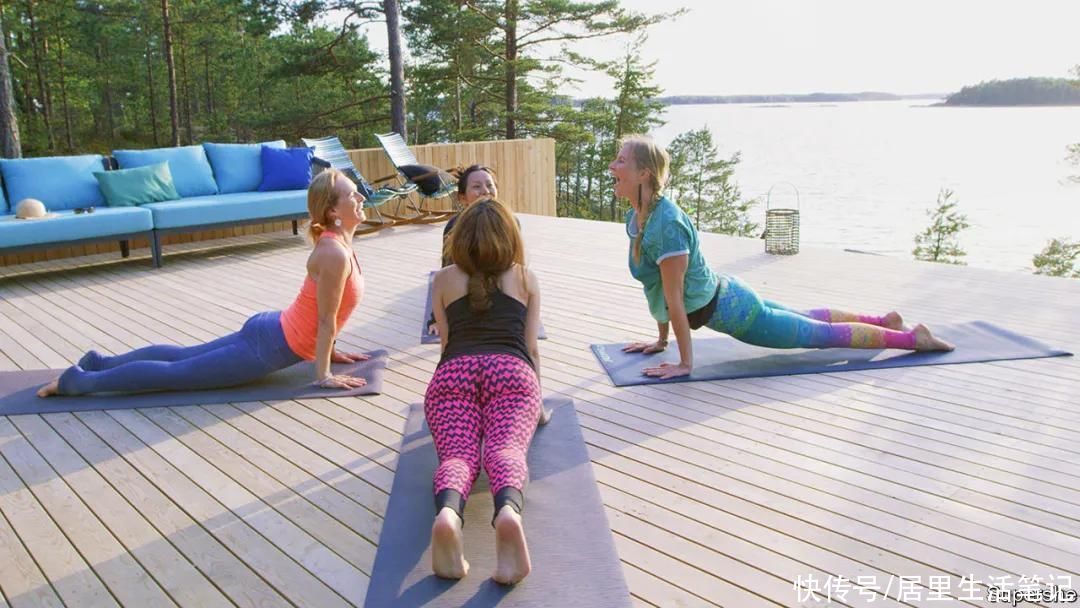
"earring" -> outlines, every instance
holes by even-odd
[[[334,225],[337,227],[341,227],[342,223],[341,219],[340,218],[336,218],[334,221]]]

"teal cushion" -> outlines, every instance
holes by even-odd
[[[94,173],[103,170],[105,166],[101,155],[92,155],[65,156],[0,160],[0,168],[7,191],[7,198],[13,206],[25,198],[35,198],[42,201],[50,212],[92,206],[102,206],[105,202]]]
[[[307,193],[306,189],[284,191],[237,193],[200,197],[186,198],[171,202],[151,203],[140,208],[150,210],[153,214],[155,228],[162,229],[208,225],[266,218],[303,215],[307,213]]]
[[[0,216],[0,248],[14,248],[40,244],[59,243],[89,239],[149,232],[152,228],[152,214],[142,207],[96,207],[93,213],[75,214],[69,210],[59,212],[56,217],[39,220],[18,220],[12,215]]]
[[[113,207],[136,206],[148,203],[175,200],[181,198],[175,189],[168,163],[164,162],[137,168],[94,173],[108,206]]]
[[[220,194],[256,191],[263,179],[263,173],[260,152],[262,146],[284,150],[286,143],[283,139],[259,144],[230,144],[208,143],[202,144],[211,165]]]
[[[218,187],[203,147],[198,145],[182,147],[139,150],[117,150],[112,152],[121,169],[136,168],[168,161],[176,191],[182,197],[190,197],[217,194]]]

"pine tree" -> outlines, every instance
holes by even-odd
[[[703,128],[682,133],[675,138],[669,148],[671,159],[671,178],[669,189],[693,220],[698,230],[741,236],[750,236],[758,231],[758,225],[750,220],[749,211],[758,201],[743,199],[741,191],[733,179],[735,168],[742,159],[737,151],[730,159],[721,159],[710,130]]]
[[[965,215],[957,211],[957,201],[953,200],[954,191],[944,188],[939,192],[936,208],[926,211],[931,220],[931,225],[915,237],[916,246],[912,252],[916,260],[961,265],[965,265],[961,258],[967,254],[960,246],[958,237],[959,233],[970,226]]]

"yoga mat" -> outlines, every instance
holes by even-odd
[[[8,372],[0,372],[0,415],[159,407],[257,401],[273,401],[309,398],[326,398],[379,394],[388,357],[385,350],[370,352],[371,360],[351,364],[336,364],[332,366],[335,374],[345,374],[363,377],[368,381],[364,387],[348,390],[323,389],[313,386],[313,363],[305,361],[274,373],[254,383],[228,388],[204,390],[151,392],[135,394],[93,394],[78,396],[53,396],[45,399],[35,396],[38,388],[60,375],[65,370],[31,370]]]
[[[854,349],[803,349],[791,350],[769,349],[745,344],[727,336],[694,340],[694,368],[690,376],[661,380],[642,375],[641,370],[665,362],[677,363],[679,359],[677,345],[673,342],[665,352],[649,355],[622,352],[623,344],[592,345],[591,349],[616,386],[805,374],[929,365],[942,365],[1072,355],[1066,351],[1051,348],[1037,341],[986,322],[976,321],[958,324],[936,325],[931,328],[934,335],[954,344],[957,348],[951,352],[916,352],[896,350]]]
[[[396,472],[365,603],[369,607],[483,607],[501,605],[527,608],[554,607],[630,607],[630,597],[572,402],[566,398],[545,400],[545,406],[553,409],[551,422],[537,429],[527,457],[531,480],[525,490],[524,526],[532,563],[532,574],[511,588],[490,580],[495,564],[492,498],[483,472],[474,486],[466,506],[464,533],[465,556],[471,567],[467,576],[459,581],[442,580],[431,573],[430,532],[435,514],[431,479],[438,462],[421,404],[413,404],[406,423]]]
[[[429,273],[428,287],[426,297],[425,309],[420,332],[421,344],[436,344],[440,342],[440,336],[433,335],[428,332],[428,322],[432,317],[432,280],[436,270]],[[542,322],[541,321],[538,333],[538,339],[547,339],[546,333]]]

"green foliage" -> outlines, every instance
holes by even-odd
[[[1080,278],[1080,271],[1077,267],[1077,263],[1080,258],[1080,242],[1074,242],[1064,238],[1055,238],[1050,240],[1044,249],[1033,257],[1033,265],[1035,269],[1035,274],[1060,277]]]
[[[967,254],[960,248],[958,234],[970,226],[966,216],[957,211],[957,201],[953,200],[954,191],[944,188],[938,193],[937,208],[928,210],[927,214],[931,219],[931,225],[915,237],[916,246],[912,252],[916,260],[961,265],[966,264],[960,259]]]
[[[741,160],[738,152],[727,160],[720,158],[710,130],[706,127],[679,134],[669,147],[671,158],[671,176],[668,188],[694,221],[697,228],[705,231],[749,237],[758,231],[759,225],[750,220],[749,211],[758,201],[743,199],[739,188],[733,179],[735,168]]]
[[[169,0],[181,142],[220,141],[254,141],[336,133],[350,146],[373,145],[372,132],[383,129],[388,110],[387,91],[380,57],[371,50],[354,22],[335,29],[318,24],[325,2],[302,6],[284,1],[240,0]],[[0,4],[9,48],[18,59],[10,62],[25,156],[87,152],[107,152],[116,148],[168,145],[170,138],[169,101],[160,0],[61,0],[53,2],[33,0]],[[298,18],[304,11],[313,12],[308,19]]]
[[[1006,80],[996,80],[973,86],[964,87],[961,91],[948,97],[945,105],[1080,105],[1080,88],[1074,80],[1058,78],[1021,78]]]

